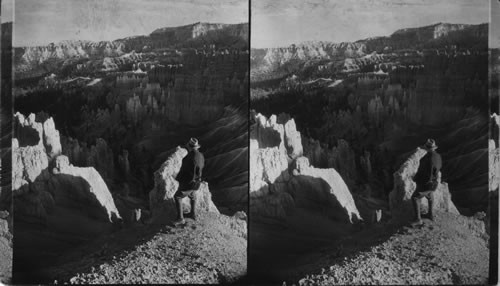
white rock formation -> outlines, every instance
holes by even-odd
[[[50,160],[54,158],[62,153],[62,147],[61,145],[59,131],[55,129],[55,124],[52,118],[48,118],[43,124],[43,143],[46,149],[47,154]]]
[[[253,219],[284,219],[294,208],[299,207],[317,211],[322,211],[329,217],[336,220],[352,223],[361,219],[353,198],[345,182],[335,169],[321,169],[310,166],[308,159],[302,156],[303,152],[301,136],[296,129],[295,122],[288,115],[272,116],[269,119],[258,113],[255,117],[256,124],[252,128],[250,142],[250,208]]]
[[[13,191],[18,190],[22,186],[34,182],[42,173],[42,172],[48,168],[48,158],[43,147],[39,145],[20,147],[17,139],[13,138],[12,143],[12,181]]]
[[[254,136],[258,143],[259,148],[276,147],[284,152],[293,159],[303,155],[303,150],[300,132],[297,131],[295,121],[287,115],[283,114],[279,116],[273,115],[268,119],[264,116],[260,114],[257,114],[255,119],[257,123],[254,130]]]
[[[273,148],[253,149],[250,157],[250,193],[256,193],[256,195],[267,194],[268,190],[270,184],[283,183],[287,182],[289,179],[287,158],[285,153],[281,151],[276,147]]]
[[[73,167],[66,156],[61,155],[61,144],[59,138],[59,133],[56,129],[52,118],[47,119],[44,123],[36,122],[35,114],[30,114],[27,118],[16,112],[14,123],[15,129],[12,145],[13,168],[12,173],[13,193],[16,198],[15,210],[20,219],[36,218],[45,221],[58,210],[90,221],[111,222],[121,219],[120,215],[114,203],[113,198],[101,176],[94,168],[81,168]],[[57,224],[67,224],[67,220],[58,217],[51,221]],[[51,164],[55,165],[54,170],[48,170]],[[67,225],[68,228],[74,225]]]

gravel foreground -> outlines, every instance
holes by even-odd
[[[435,221],[424,220],[424,226],[410,227],[401,227],[387,240],[366,250],[353,253],[349,253],[349,246],[342,250],[347,254],[332,259],[331,253],[316,257],[317,265],[324,265],[318,273],[305,275],[298,279],[298,285],[368,284],[386,285],[391,284],[418,284],[422,285],[443,284],[487,284],[488,280],[489,254],[489,237],[485,232],[484,223],[478,219],[455,215],[447,213],[439,213]],[[363,238],[357,238],[345,242],[352,245],[363,243]],[[385,232],[384,226],[371,232]],[[338,251],[338,244],[334,249]]]
[[[236,218],[206,213],[196,221],[187,218],[187,224],[182,227],[140,225],[120,231],[110,236],[96,240],[91,244],[79,248],[60,259],[59,266],[46,270],[47,275],[55,278],[54,283],[87,284],[144,283],[162,283],[189,284],[206,283],[210,284],[219,283],[231,283],[246,275],[247,265],[247,254],[246,221]]]

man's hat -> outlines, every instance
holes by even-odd
[[[196,149],[201,147],[201,145],[199,145],[198,140],[195,138],[190,138],[189,143],[188,141],[187,146],[191,148]]]
[[[432,139],[427,139],[426,143],[425,143],[424,147],[428,149],[434,150],[438,148],[434,140]]]

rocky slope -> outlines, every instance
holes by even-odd
[[[488,236],[485,232],[484,222],[476,218],[469,218],[446,213],[440,213],[434,222],[426,221],[425,225],[417,229],[408,228],[393,230],[394,234],[389,238],[383,236],[383,232],[391,231],[389,227],[374,229],[366,232],[364,239],[356,238],[339,242],[342,247],[341,255],[335,256],[330,253],[339,253],[337,249],[323,249],[321,254],[306,258],[298,263],[314,260],[316,268],[313,273],[296,279],[300,285],[360,284],[364,285],[411,284],[482,284],[488,282],[488,259],[489,255]],[[307,267],[295,270],[307,274]]]
[[[90,284],[99,283],[144,283],[189,284],[206,283],[213,284],[235,282],[246,274],[246,222],[240,217],[229,217],[206,213],[195,222],[189,219],[187,225],[182,228],[174,228],[167,226],[138,225],[99,239],[90,244],[79,247],[59,259],[57,266],[46,270],[57,282],[65,282]]]
[[[13,255],[12,234],[12,224],[9,212],[5,211],[1,211],[0,214],[0,258],[2,262],[0,265],[0,281],[3,283],[8,283],[11,281],[12,273],[12,259]]]

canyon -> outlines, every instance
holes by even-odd
[[[314,263],[300,266],[287,261],[314,259],[330,242],[350,237],[363,244],[376,244],[367,237],[365,242],[362,236],[371,231],[387,239],[395,229],[408,223],[414,215],[410,197],[416,187],[412,179],[418,168],[418,160],[427,152],[421,148],[427,138],[435,139],[443,159],[440,185],[435,194],[437,208],[448,220],[457,217],[480,217],[488,232],[493,210],[489,200],[493,194],[488,182],[490,176],[488,159],[492,143],[487,143],[490,123],[488,96],[488,69],[487,24],[473,25],[439,23],[429,26],[399,30],[386,37],[374,37],[349,43],[307,42],[279,48],[251,49],[251,108],[255,117],[250,144],[251,159],[250,201],[252,218],[260,218],[250,223],[250,234],[256,256],[250,257],[250,268],[255,267],[255,277],[262,275],[274,281],[298,282],[297,271],[304,271],[302,277],[314,270]],[[330,256],[338,257],[357,248],[351,245],[349,249],[329,249]],[[348,204],[357,219],[346,219],[342,214]],[[303,167],[312,178],[324,178],[319,181],[301,179]],[[253,180],[253,172],[264,175]],[[335,200],[325,197],[328,192]]]
[[[238,279],[245,274],[246,221],[232,216],[246,217],[248,202],[248,24],[224,24],[196,23],[188,26],[159,28],[150,34],[107,42],[66,41],[42,47],[14,47],[14,70],[14,167],[14,208],[18,214],[15,218],[15,244],[21,248],[14,256],[14,280],[19,282],[42,281],[68,281],[77,274],[74,270],[89,271],[82,265],[74,265],[74,269],[66,269],[64,265],[71,262],[75,251],[89,247],[99,239],[105,240],[122,232],[130,237],[132,228],[146,233],[175,220],[174,192],[179,183],[174,179],[180,168],[179,162],[187,153],[184,146],[192,136],[198,138],[206,161],[199,201],[204,219],[192,225],[201,229],[209,226],[239,238],[232,251],[239,270],[215,279]],[[167,276],[154,281],[170,281]],[[116,283],[126,281],[116,277]],[[92,260],[97,267],[99,260]]]

